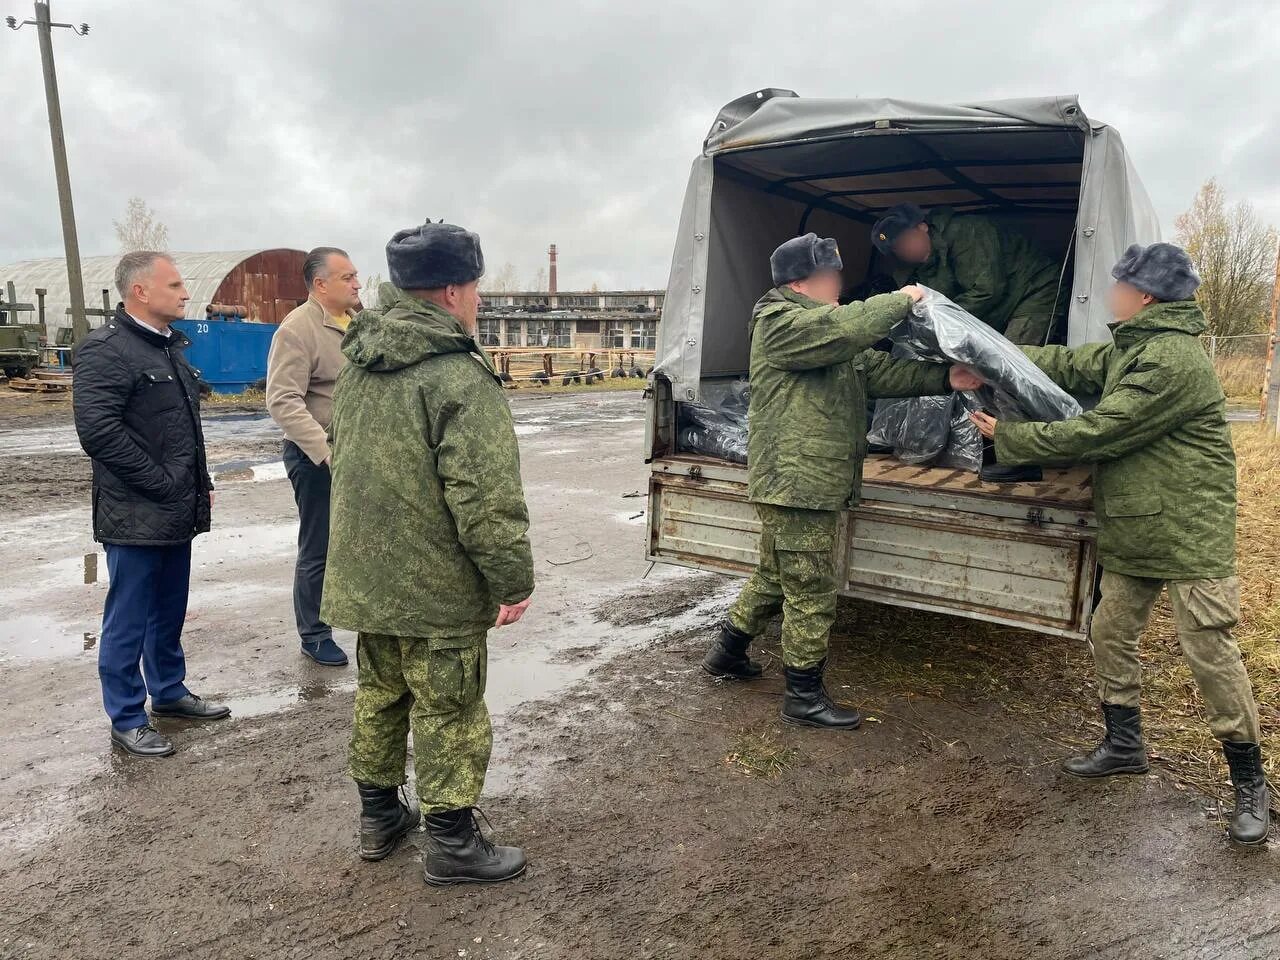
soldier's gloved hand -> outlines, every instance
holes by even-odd
[[[511,605],[501,604],[497,619],[495,623],[495,627],[500,627],[517,622],[524,614],[531,602],[531,596],[517,604]]]
[[[958,391],[967,391],[976,390],[984,385],[984,380],[975,372],[967,366],[956,364],[951,366],[949,373],[949,382],[952,389]]]

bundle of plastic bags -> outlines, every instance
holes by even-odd
[[[682,403],[678,405],[678,449],[683,452],[703,455],[745,464],[747,460],[747,419],[750,397],[750,386],[747,381],[731,380],[727,381],[704,381],[702,391],[702,403]]]
[[[982,437],[968,418],[969,412],[985,409],[1001,420],[1053,422],[1080,415],[1081,406],[1029,360],[1016,345],[936,291],[925,288],[925,296],[890,333],[894,357],[963,364],[976,371],[987,383],[978,392],[878,402],[868,437],[869,443],[891,448],[903,462],[979,470],[982,464]]]

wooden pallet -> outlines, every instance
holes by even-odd
[[[43,376],[30,378],[15,378],[8,381],[9,388],[17,391],[35,393],[64,393],[70,390],[72,381],[70,377],[57,378],[47,374]]]

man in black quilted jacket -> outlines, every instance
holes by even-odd
[[[115,284],[123,299],[114,316],[80,342],[73,355],[75,424],[81,445],[93,462],[93,522],[95,539],[104,544],[110,580],[99,647],[99,674],[113,742],[132,755],[154,757],[173,754],[173,743],[151,725],[144,705],[149,693],[153,715],[206,721],[227,717],[230,709],[203,700],[185,687],[185,662],[181,639],[188,601],[192,539],[210,529],[212,495],[199,412],[197,374],[182,354],[191,341],[169,324],[183,317],[189,295],[174,261],[165,254],[144,251],[125,254],[115,271]]]

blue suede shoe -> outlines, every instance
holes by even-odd
[[[348,658],[344,651],[330,637],[320,641],[312,642],[302,642],[301,647],[302,653],[321,665],[330,666],[344,666],[348,664]]]

